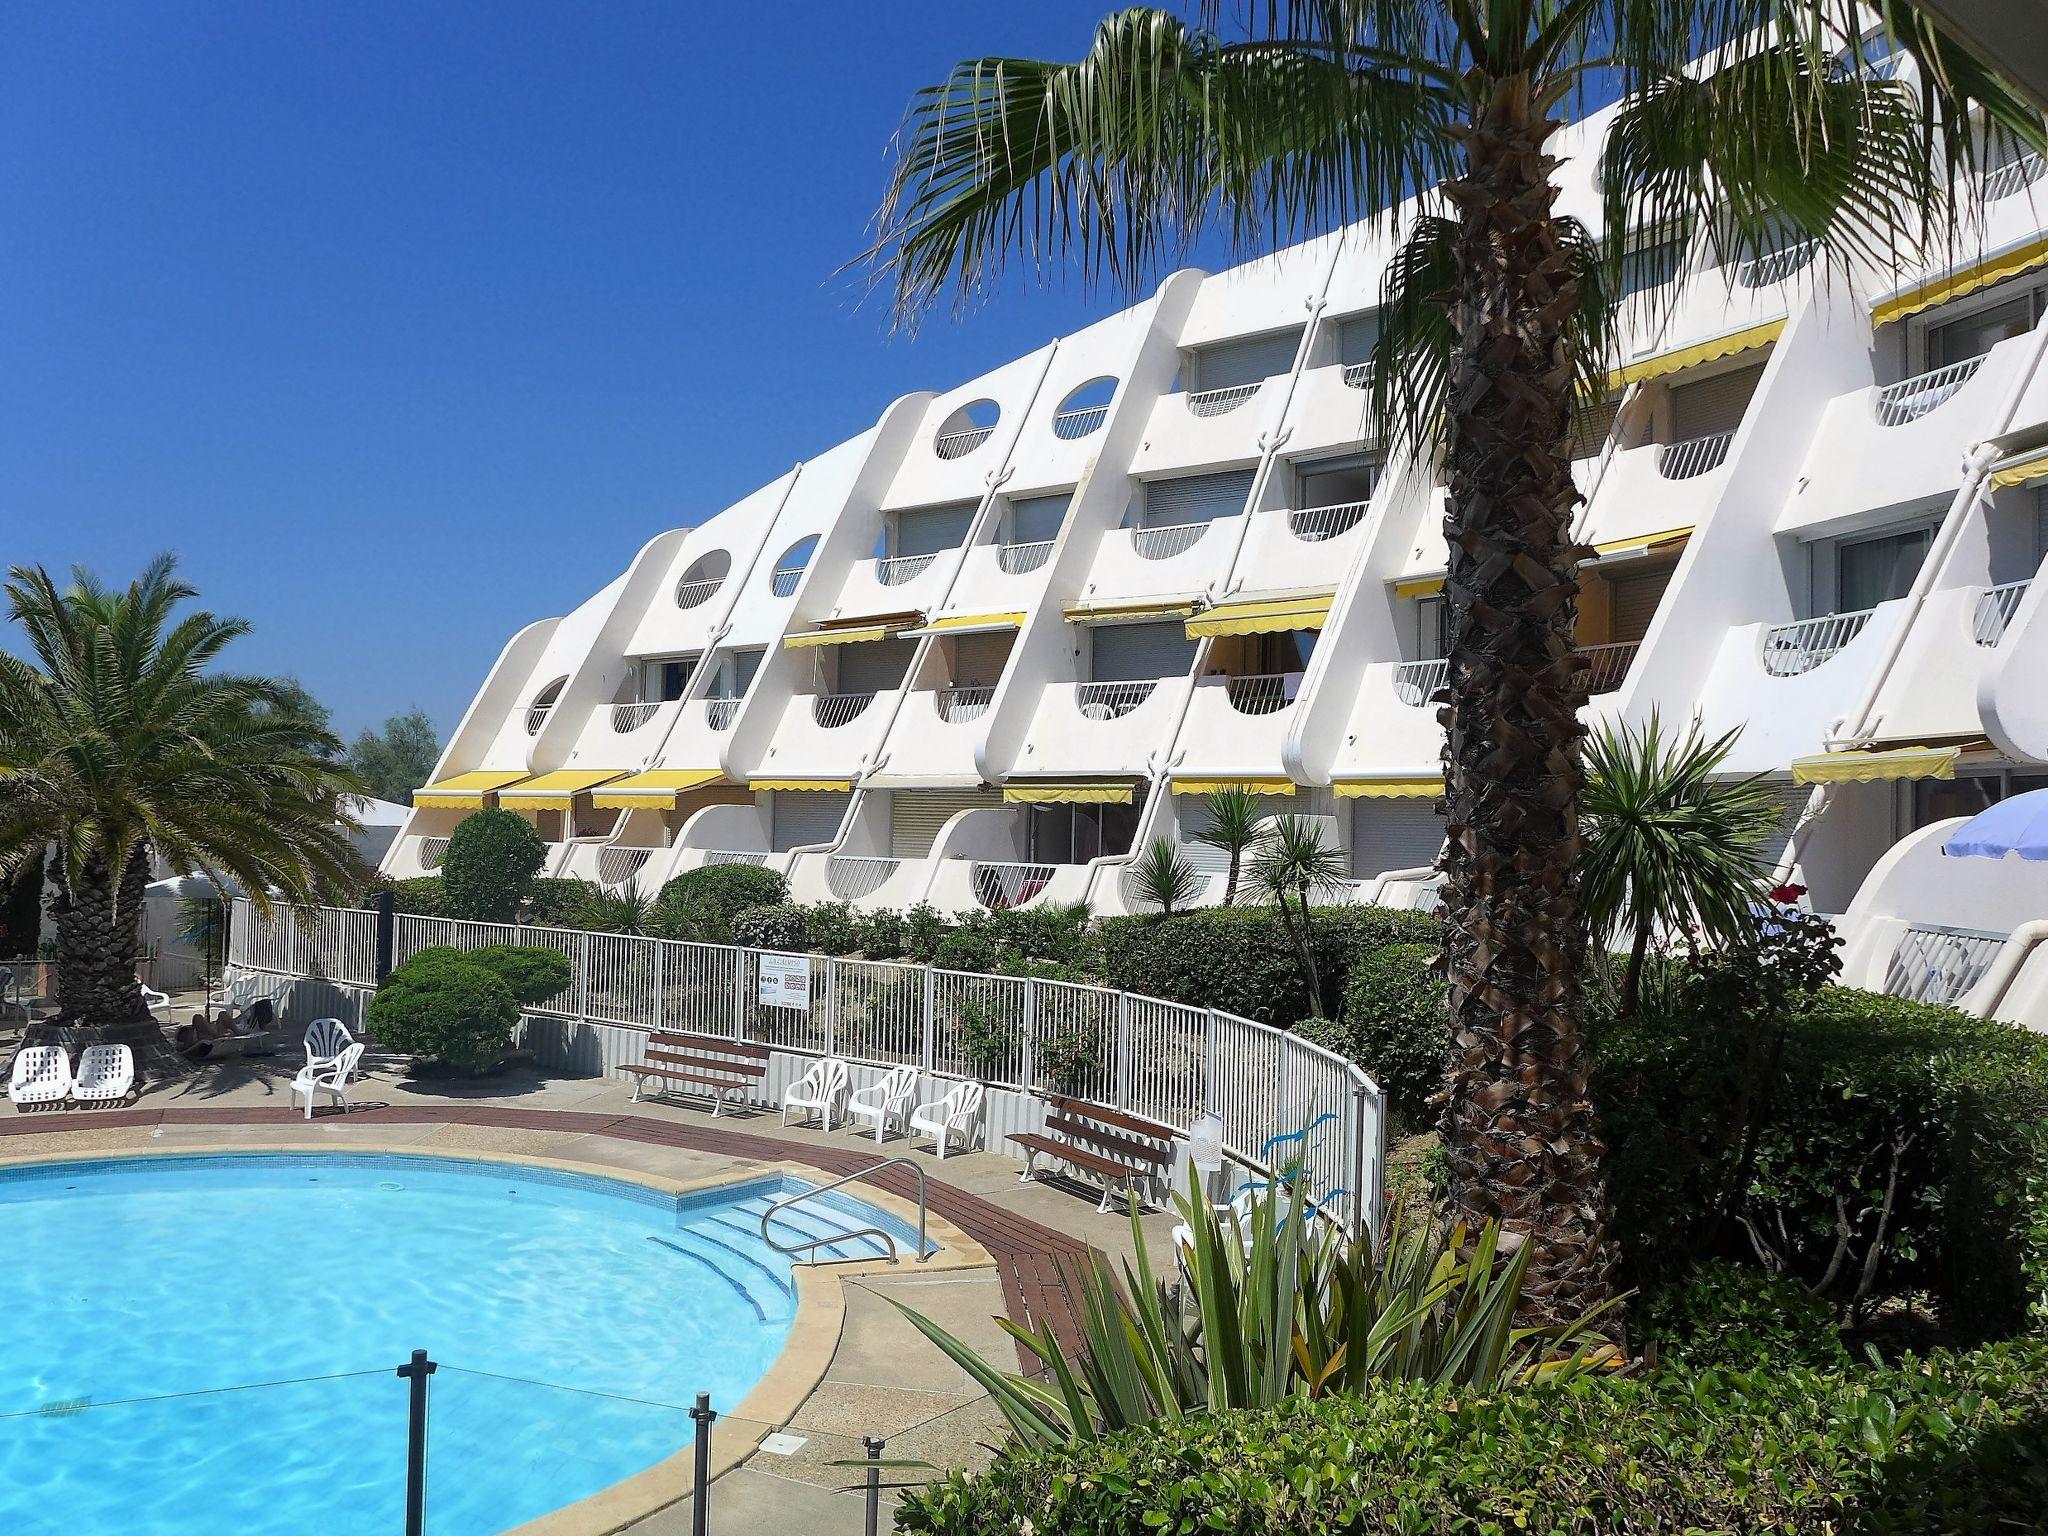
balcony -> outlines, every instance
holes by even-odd
[[[1316,508],[1287,511],[1288,530],[1293,537],[1306,543],[1318,543],[1341,537],[1357,528],[1363,520],[1370,503],[1366,500]]]
[[[1054,879],[1061,866],[1043,863],[976,861],[971,864],[970,878],[974,895],[982,907],[992,910],[1003,910],[1025,905],[1045,891]]]
[[[607,846],[598,850],[596,864],[597,879],[599,884],[608,890],[615,890],[630,885],[651,858],[653,850],[649,848]]]
[[[993,434],[996,427],[992,424],[988,426],[977,426],[938,434],[934,441],[934,450],[938,458],[949,461],[961,458],[981,447]]]
[[[1201,541],[1211,525],[1207,521],[1131,529],[1131,541],[1134,552],[1142,559],[1152,561],[1168,560],[1185,553]]]
[[[1881,427],[1895,427],[1919,420],[1936,410],[1974,377],[1985,360],[1981,355],[1883,387],[1877,392],[1874,402],[1875,417]]]
[[[1793,243],[1752,257],[1738,264],[1735,274],[1737,286],[1753,290],[1775,286],[1787,280],[1810,264],[1820,249],[1820,243],[1816,238]]]
[[[1252,399],[1263,386],[1262,382],[1230,386],[1217,389],[1198,391],[1186,394],[1184,398],[1188,412],[1199,419],[1211,419],[1234,411]]]
[[[1887,966],[1883,989],[1888,995],[1934,1004],[1954,1005],[1985,976],[2010,935],[2001,933],[1935,925],[1911,924],[1906,927]]]
[[[704,866],[727,865],[764,866],[771,855],[764,851],[710,849],[704,851],[701,862]]]
[[[723,585],[723,577],[705,580],[686,580],[678,584],[675,593],[675,602],[678,609],[687,610],[698,607],[709,600]]]
[[[894,877],[904,861],[890,857],[844,855],[834,854],[827,859],[826,878],[827,887],[834,898],[843,901],[859,900],[877,892]]]
[[[964,724],[982,718],[991,706],[995,689],[991,686],[947,687],[933,690],[932,695],[935,712],[942,721],[949,724]]]
[[[1725,463],[1734,434],[1733,430],[1662,445],[1659,450],[1657,464],[1659,474],[1666,480],[1684,480],[1708,473]]]
[[[526,713],[525,722],[525,732],[530,736],[537,736],[548,719],[552,709],[552,703],[530,707]]]
[[[610,722],[612,731],[617,734],[630,734],[652,721],[662,708],[661,701],[614,704],[611,709]]]
[[[1371,364],[1362,362],[1345,365],[1342,374],[1342,382],[1345,387],[1360,390],[1369,389],[1371,382]]]
[[[1978,646],[1988,648],[1996,647],[2004,636],[2031,585],[2030,579],[1990,587],[1979,597],[1972,619],[1973,639]]]
[[[709,729],[715,732],[723,732],[731,729],[745,700],[738,698],[709,698],[704,701],[706,723]]]
[[[2039,153],[2029,152],[2018,158],[1983,172],[1980,185],[1982,200],[1988,203],[2015,195],[2030,186],[2048,171],[2048,162]]]
[[[804,569],[797,567],[779,569],[773,572],[770,579],[770,592],[777,597],[789,597],[795,592],[801,580]]]
[[[1044,566],[1054,548],[1054,540],[998,545],[997,564],[1002,573],[1008,575],[1027,574]]]
[[[1844,648],[1860,634],[1877,610],[1869,609],[1825,616],[1765,630],[1762,640],[1762,663],[1767,675],[1778,677],[1798,676],[1817,668]]]
[[[1301,680],[1301,673],[1282,674],[1248,674],[1230,677],[1223,682],[1222,687],[1229,704],[1238,714],[1250,716],[1271,715],[1284,709],[1294,701],[1294,692]]]
[[[824,729],[838,729],[850,724],[865,712],[877,696],[874,691],[863,692],[822,694],[813,696],[811,714],[816,725]]]
[[[897,587],[909,583],[929,569],[937,558],[936,552],[916,555],[882,559],[875,561],[875,577],[882,587]]]
[[[1073,440],[1086,437],[1100,429],[1106,420],[1108,405],[1060,411],[1053,416],[1053,430],[1055,437],[1061,440]]]
[[[1118,719],[1134,711],[1149,700],[1158,687],[1157,681],[1082,682],[1075,687],[1075,707],[1084,720],[1100,722]]]
[[[1586,692],[1590,697],[1614,692],[1621,687],[1640,647],[1640,642],[1631,641],[1581,647],[1577,650]]]
[[[1428,704],[1435,694],[1448,685],[1448,658],[1402,662],[1393,669],[1392,680],[1395,696],[1404,704],[1417,708]]]
[[[429,871],[439,868],[445,859],[450,843],[449,837],[425,837],[421,842],[418,855],[420,867]]]

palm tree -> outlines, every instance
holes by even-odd
[[[1578,883],[1590,934],[1596,942],[1622,930],[1632,937],[1619,1000],[1623,1017],[1634,1014],[1649,943],[1657,929],[1695,930],[1713,943],[1734,940],[1750,929],[1770,873],[1761,860],[1764,843],[1779,821],[1780,807],[1760,776],[1732,779],[1722,776],[1739,730],[1707,741],[1696,718],[1680,740],[1667,741],[1655,712],[1643,727],[1607,725],[1588,745]]]
[[[1302,972],[1311,1006],[1319,1017],[1331,1014],[1315,954],[1311,910],[1312,899],[1338,890],[1344,883],[1346,868],[1340,852],[1324,842],[1320,826],[1306,818],[1289,814],[1276,820],[1271,839],[1253,871],[1259,887],[1274,901]]]
[[[1609,1294],[1615,1258],[1582,1038],[1582,915],[1575,885],[1583,687],[1573,660],[1576,591],[1571,452],[1575,396],[1604,393],[1631,231],[1705,240],[1717,257],[1799,236],[1818,242],[1817,271],[1911,254],[1954,217],[1956,190],[1977,154],[1967,114],[1974,104],[2039,146],[2042,124],[1998,79],[1907,3],[1887,3],[1886,22],[1922,66],[1910,86],[1838,62],[1866,20],[1853,0],[1287,0],[1238,8],[1206,0],[1190,21],[1149,7],[1109,15],[1079,63],[970,59],[912,102],[870,258],[907,320],[950,291],[963,304],[987,289],[1005,260],[1078,264],[1084,278],[1133,287],[1213,228],[1242,248],[1360,220],[1391,228],[1398,207],[1401,245],[1376,296],[1381,326],[1371,373],[1375,411],[1396,450],[1440,456],[1448,484],[1445,927],[1454,1066],[1445,1111],[1449,1213],[1475,1229],[1498,1217],[1514,1240],[1532,1240],[1531,1313],[1575,1317]],[[1550,144],[1564,118],[1621,93],[1597,169],[1606,242],[1557,209],[1560,183]],[[1228,13],[1243,35],[1211,30]]]
[[[1199,893],[1203,883],[1201,874],[1169,840],[1162,838],[1156,840],[1131,866],[1130,877],[1136,896],[1161,908],[1162,915],[1171,916],[1177,908],[1192,902]]]
[[[1196,839],[1224,851],[1229,859],[1222,905],[1233,906],[1239,883],[1243,855],[1258,837],[1263,819],[1257,796],[1240,786],[1228,786],[1211,792],[1205,799],[1207,825],[1194,835]]]
[[[219,890],[238,885],[264,911],[278,900],[309,906],[324,885],[346,884],[358,871],[343,797],[361,794],[361,783],[339,763],[339,742],[295,708],[277,681],[208,671],[248,624],[202,611],[174,615],[197,592],[176,578],[174,558],[161,555],[125,590],[109,589],[82,568],[62,591],[41,567],[14,567],[5,588],[10,616],[27,636],[30,658],[0,653],[0,868],[13,869],[47,854],[56,926],[59,1018],[73,1025],[115,1026],[148,1020],[135,970],[142,900],[152,858],[206,875]]]

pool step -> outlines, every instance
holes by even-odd
[[[784,1278],[757,1261],[693,1228],[688,1233],[694,1244],[651,1235],[648,1240],[690,1262],[693,1266],[711,1273],[739,1294],[762,1322],[786,1320],[794,1314],[794,1287]],[[771,1305],[764,1305],[764,1296]]]
[[[771,1231],[783,1243],[804,1243],[825,1240],[818,1248],[797,1256],[825,1261],[864,1259],[887,1257],[891,1250],[889,1244],[871,1235],[854,1235],[861,1224],[858,1218],[836,1208],[820,1204],[808,1204],[778,1212],[771,1222]],[[733,1207],[730,1217],[718,1219],[744,1225],[744,1230],[758,1242],[762,1217],[783,1195],[760,1195]]]

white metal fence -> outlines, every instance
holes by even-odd
[[[1735,433],[1731,430],[1662,445],[1658,458],[1658,469],[1662,478],[1673,480],[1687,479],[1710,472],[1724,464]]]
[[[994,687],[987,685],[948,687],[933,691],[934,706],[939,718],[948,723],[965,723],[981,718],[992,704]]]
[[[1999,644],[2018,610],[2031,584],[2031,579],[1991,586],[1980,596],[1973,615],[1973,638],[1978,646],[1990,648]]]
[[[1084,719],[1103,721],[1119,718],[1137,708],[1149,699],[1157,687],[1157,681],[1138,681],[1088,682],[1077,685],[1075,703]]]
[[[1135,553],[1142,559],[1156,561],[1174,558],[1194,547],[1208,532],[1210,524],[1207,520],[1192,522],[1141,527],[1132,530],[1132,542]]]
[[[943,460],[951,460],[963,457],[978,448],[989,439],[994,430],[994,425],[984,427],[978,426],[939,434],[935,439],[934,447],[936,455]]]
[[[757,1102],[772,1105],[815,1056],[829,1053],[871,1070],[912,1063],[934,1079],[975,1077],[993,1088],[985,1144],[998,1151],[1011,1131],[1038,1128],[1046,1092],[1070,1093],[1124,1108],[1188,1133],[1206,1113],[1220,1117],[1226,1151],[1245,1165],[1299,1160],[1324,1192],[1344,1190],[1376,1226],[1383,1196],[1384,1108],[1378,1087],[1355,1065],[1287,1031],[1222,1012],[1082,984],[959,972],[905,963],[808,956],[808,1005],[776,1006],[760,1001],[763,951],[691,942],[399,914],[392,925],[392,965],[434,945],[467,950],[500,945],[553,948],[570,961],[570,981],[560,994],[529,1009],[524,1038],[541,1061],[559,1070],[609,1076],[642,1060],[649,1031],[678,1028],[768,1044],[778,1055]],[[360,910],[277,911],[265,918],[241,898],[234,914],[230,964],[238,973],[322,980],[364,990],[375,986],[378,915]],[[1307,1129],[1307,1138],[1273,1144]]]
[[[1944,403],[1967,383],[1982,366],[1982,355],[1927,372],[1880,389],[1875,397],[1874,410],[1878,424],[1887,427],[1903,425],[1926,416]]]
[[[1360,525],[1370,504],[1366,500],[1320,507],[1293,510],[1288,513],[1290,531],[1294,537],[1305,542],[1320,542],[1346,534]]]
[[[816,724],[821,728],[834,729],[845,726],[865,712],[877,695],[871,691],[865,692],[822,694],[814,696],[812,713]]]
[[[1392,681],[1396,695],[1404,704],[1418,707],[1428,703],[1434,694],[1446,686],[1448,679],[1448,659],[1433,659],[1401,663],[1394,669]]]
[[[832,895],[841,900],[855,900],[869,895],[880,889],[897,873],[902,861],[893,857],[833,854],[827,858],[827,885]]]
[[[1833,614],[1768,629],[1762,637],[1762,654],[1764,669],[1771,676],[1791,676],[1803,674],[1822,664],[1854,640],[1868,623],[1875,610],[1859,610],[1845,613]]]
[[[1003,544],[998,547],[998,565],[1003,574],[1024,574],[1038,569],[1046,563],[1054,546],[1054,541],[1045,540]]]
[[[1757,255],[1741,262],[1736,269],[1736,279],[1740,286],[1751,289],[1773,286],[1786,280],[1810,264],[1819,249],[1819,240],[1810,239],[1797,241]]]
[[[1058,412],[1053,419],[1054,436],[1062,440],[1073,440],[1088,436],[1101,427],[1106,419],[1108,406],[1097,406],[1080,408]]]
[[[936,553],[921,554],[880,559],[876,563],[876,576],[881,586],[890,587],[906,584],[924,573],[937,559]]]
[[[1935,925],[1910,925],[1905,929],[1887,967],[1884,988],[1887,994],[1930,1003],[1955,1004],[1981,980],[2010,935]]]
[[[1236,409],[1251,399],[1262,386],[1262,382],[1188,393],[1185,397],[1188,409],[1196,418],[1213,418]]]

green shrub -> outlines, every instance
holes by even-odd
[[[905,953],[905,919],[903,914],[887,910],[856,914],[854,920],[856,947],[862,955],[875,960],[895,960]]]
[[[520,1017],[520,1005],[512,989],[489,963],[481,963],[460,951],[438,947],[420,951],[394,970],[372,997],[366,1018],[374,1037],[394,1051],[469,1072],[485,1071],[504,1059]]]
[[[686,899],[667,901],[657,899],[646,915],[643,931],[661,939],[720,944],[733,943],[732,927],[715,908],[703,902]]]
[[[657,899],[657,905],[684,904],[714,911],[728,926],[739,913],[752,908],[783,905],[790,901],[787,880],[780,872],[758,866],[742,864],[705,865],[682,873],[665,883]]]
[[[1724,1260],[1702,1262],[1680,1277],[1652,1287],[1637,1300],[1631,1312],[1631,1335],[1642,1344],[1654,1340],[1661,1356],[1697,1369],[1710,1366],[1745,1370],[1792,1366],[1826,1369],[1846,1367],[1850,1361],[1828,1305],[1796,1282]]]
[[[455,826],[441,868],[449,915],[466,921],[513,922],[547,854],[547,846],[533,825],[510,810],[473,811]]]
[[[960,1059],[973,1076],[983,1081],[1000,1079],[1008,1075],[1018,1040],[1018,1031],[980,1000],[970,998],[961,1004],[957,1030]]]
[[[582,925],[588,889],[587,883],[576,879],[557,877],[538,877],[530,883],[523,907],[523,916],[536,926],[574,928]]]
[[[1274,911],[1266,908],[1213,908],[1166,917],[1115,917],[1100,924],[1098,939],[1105,979],[1111,987],[1197,1006],[1211,1006],[1261,1022],[1285,1026],[1314,1013],[1296,955]],[[1392,943],[1434,943],[1438,929],[1428,914],[1364,907],[1315,909],[1311,926],[1318,967],[1333,997],[1346,994],[1356,956]]]
[[[830,956],[848,955],[860,948],[861,915],[847,902],[817,903],[805,908],[807,945],[813,951]]]
[[[784,903],[751,908],[737,913],[732,919],[734,942],[743,946],[761,949],[788,951],[805,951],[809,944],[809,909],[801,905]]]
[[[504,983],[520,1006],[531,1007],[555,998],[570,986],[574,968],[568,957],[554,948],[539,945],[521,946],[487,946],[466,953],[467,962],[487,968]]]
[[[427,916],[447,916],[447,900],[443,878],[435,875],[406,878],[390,885],[395,912]]]
[[[932,963],[941,969],[982,974],[993,973],[1001,958],[1001,947],[993,935],[984,928],[977,926],[957,929],[940,940],[935,949]]]
[[[898,1530],[944,1536],[1027,1530],[1035,1536],[1120,1536],[1132,1532],[1313,1536],[1530,1531],[1552,1536],[1644,1536],[1685,1531],[1939,1533],[1968,1536],[2037,1529],[2048,1491],[2048,1346],[2032,1341],[1961,1355],[1942,1353],[1886,1371],[1829,1374],[1791,1367],[1746,1373],[1666,1374],[1649,1381],[1583,1378],[1564,1388],[1483,1395],[1401,1384],[1259,1410],[1192,1416],[1064,1449],[1004,1452],[981,1474],[952,1473],[899,1505]]]
[[[931,903],[921,902],[902,916],[902,935],[905,953],[910,958],[923,963],[931,963],[949,928],[943,917]]]
[[[1673,1011],[1651,997],[1636,1021],[1595,1027],[1593,1090],[1610,1150],[1609,1175],[1623,1252],[1635,1275],[1650,1282],[1679,1271],[1695,1256],[1744,1254],[1758,1244],[1775,1254],[1789,1275],[1821,1290],[1842,1314],[1862,1313],[1886,1298],[1929,1292],[1952,1327],[1971,1337],[2013,1331],[2044,1294],[2042,1152],[2048,1141],[2048,1038],[1948,1009],[1832,986],[1817,993],[1810,1011],[1784,1020],[1763,1056],[1716,1010]]]
[[[1344,1023],[1351,1057],[1365,1067],[1382,1089],[1394,1114],[1408,1127],[1422,1127],[1436,1119],[1430,1100],[1444,1085],[1449,1057],[1449,1026],[1444,976],[1434,965],[1440,950],[1435,944],[1397,943],[1361,952],[1354,961],[1346,994]]]

